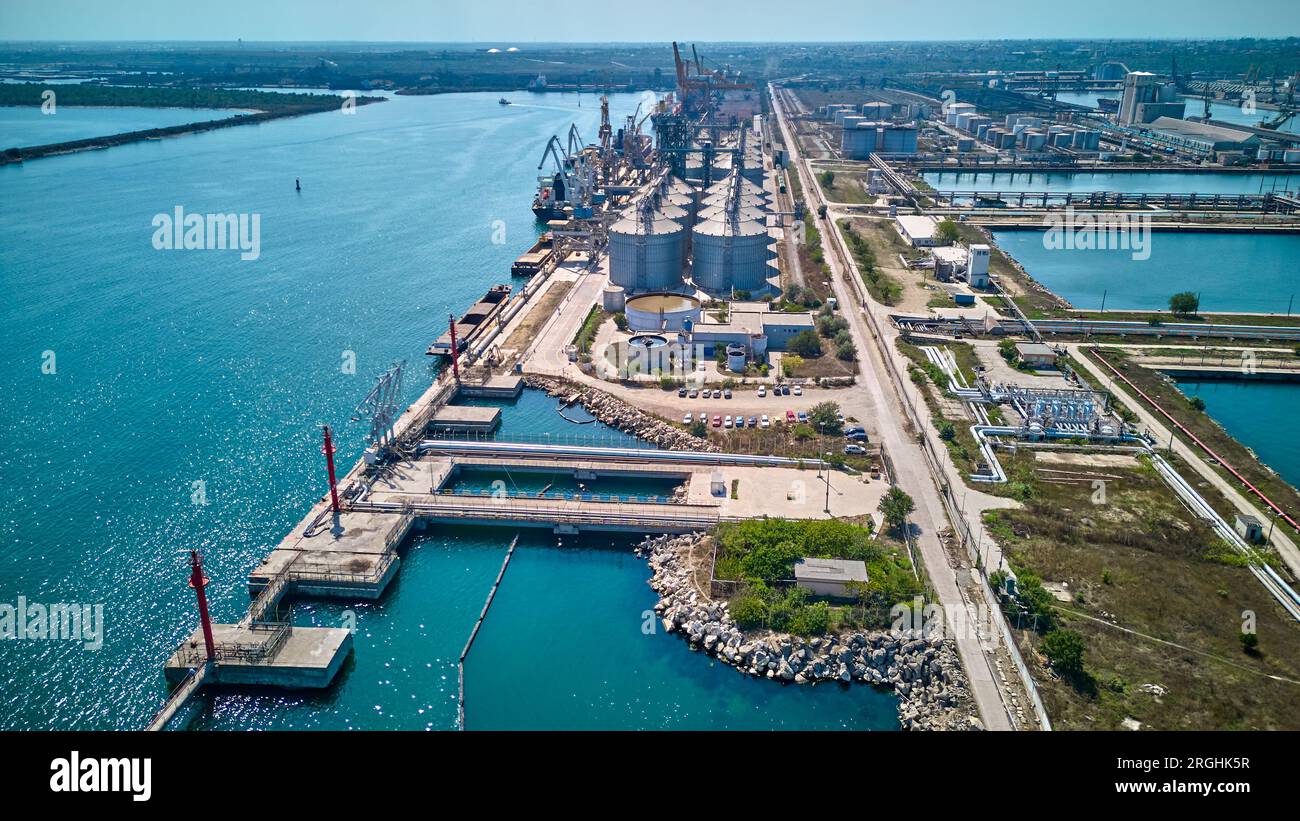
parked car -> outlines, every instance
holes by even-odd
[[[849,436],[853,434],[865,434],[865,428],[858,426],[853,426],[851,427],[845,428],[843,432],[845,436]]]
[[[845,435],[845,438],[851,441],[860,442],[868,442],[868,435],[864,432],[859,431],[859,432],[850,433]]]
[[[762,398],[767,396],[767,390],[765,386],[760,386],[757,393],[758,397]]]
[[[678,389],[678,397],[687,397],[687,390],[684,386]]]
[[[683,425],[691,425],[694,420],[693,413],[687,412],[683,418]]]
[[[712,392],[712,398],[717,399],[722,398],[722,391],[718,389],[714,389]]]
[[[795,413],[791,410],[786,410],[786,420],[788,423],[792,423],[796,421]]]
[[[788,396],[791,392],[790,385],[782,385],[782,394]]]
[[[733,427],[733,420],[731,415],[725,415],[724,420],[723,427],[729,429]]]
[[[689,398],[694,399],[698,397],[699,393],[698,389],[692,389],[689,393]]]
[[[808,423],[808,416],[806,412],[800,411],[797,415],[798,421],[802,423]]]
[[[760,421],[760,428],[765,429],[770,428],[770,420],[768,415],[762,414]]]
[[[843,451],[846,454],[866,454],[866,449],[860,445],[851,443],[845,445]]]
[[[723,391],[724,398],[729,400],[732,399],[732,391],[728,388]]]
[[[747,426],[751,428],[757,427],[758,421],[757,416],[749,416],[747,422]]]
[[[722,423],[722,419],[720,415],[715,414],[712,419],[712,427],[721,427]]]
[[[795,385],[793,388],[793,394],[797,396],[803,396],[803,391],[801,385]]]

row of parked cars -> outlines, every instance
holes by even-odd
[[[733,394],[731,388],[719,389],[689,389],[681,386],[678,391],[678,396],[682,398],[712,398],[717,399],[722,398],[731,399]],[[798,385],[791,386],[787,384],[774,385],[771,392],[774,396],[803,395],[802,387]],[[767,386],[760,386],[757,393],[758,397],[766,397],[768,393]]]

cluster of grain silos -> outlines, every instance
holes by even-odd
[[[679,289],[683,281],[690,213],[686,208],[667,202],[655,192],[634,203],[608,230],[608,248],[611,285],[622,289],[626,293]]]
[[[725,294],[733,290],[760,291],[765,289],[773,272],[771,242],[766,223],[768,208],[767,196],[762,187],[744,178],[732,175],[705,192],[696,224],[692,232],[692,274],[695,285],[706,292]]]

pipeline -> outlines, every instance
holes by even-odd
[[[1293,528],[1300,532],[1300,524],[1287,513],[1218,454],[1119,371],[1098,354],[1096,359],[1133,390],[1144,400],[1154,408],[1179,430],[1239,481],[1252,493],[1258,497],[1281,518]]]

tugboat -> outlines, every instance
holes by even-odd
[[[510,101],[503,97],[498,100],[499,105],[504,106],[512,105]]]

